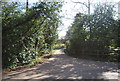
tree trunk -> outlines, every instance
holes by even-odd
[[[28,10],[28,0],[26,0],[26,13]]]

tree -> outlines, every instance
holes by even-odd
[[[13,3],[3,3],[6,5],[3,5],[3,13],[2,11],[3,19],[3,25],[2,23],[3,31],[3,36],[2,40],[3,42],[2,46],[3,46],[2,56],[3,60],[2,59],[3,64],[3,68],[9,68],[17,65],[15,64],[18,63],[22,63],[22,64],[31,62],[31,61],[44,54],[49,53],[51,52],[51,48],[54,43],[54,42],[56,39],[56,35],[57,35],[56,31],[60,23],[60,17],[58,14],[60,11],[61,3],[55,2],[43,2],[37,3],[33,6],[30,8],[28,8],[27,12],[23,12],[24,7],[22,4],[15,2],[16,3],[12,2]]]
[[[95,7],[94,13],[89,16],[85,14],[81,14],[81,13],[76,14],[75,19],[72,25],[68,31],[67,34],[69,40],[69,44],[66,45],[68,45],[66,51],[67,52],[69,53],[67,54],[82,56],[91,56],[95,57],[93,56],[102,57],[100,58],[104,57],[109,56],[110,52],[109,48],[111,47],[109,46],[115,45],[114,40],[115,42],[114,38],[115,40],[117,36],[118,35],[114,33],[119,30],[117,30],[118,26],[116,20],[114,18],[113,11],[114,13],[113,9],[113,5],[109,4],[100,4]],[[91,28],[91,30],[88,29]],[[90,19],[90,23],[89,21]],[[89,27],[90,26],[92,27]],[[92,33],[89,33],[90,32]]]

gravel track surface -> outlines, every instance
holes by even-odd
[[[3,73],[3,79],[6,80],[10,81],[10,79],[29,79],[27,80],[36,79],[120,79],[118,73],[119,75],[120,70],[118,68],[118,63],[112,62],[106,62],[94,61],[86,60],[75,58],[68,56],[65,54],[64,54],[63,50],[57,50],[50,59],[42,64],[38,64],[38,65],[32,68],[25,69],[21,71],[18,71],[10,72],[6,74]]]

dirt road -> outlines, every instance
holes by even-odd
[[[3,75],[3,79],[9,80],[10,79],[30,79],[28,80],[33,79],[118,79],[118,71],[119,71],[118,67],[118,63],[110,62],[102,62],[96,61],[84,60],[76,58],[71,57],[66,55],[62,50],[57,50],[49,60],[42,64],[40,64],[33,68],[30,68],[26,70],[15,72],[11,72],[6,75]]]

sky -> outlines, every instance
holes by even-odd
[[[67,31],[69,26],[71,26],[71,24],[74,20],[74,15],[75,17],[76,13],[83,11],[81,12],[87,13],[87,7],[81,4],[76,3],[78,4],[74,3],[72,2],[74,1],[79,1],[85,3],[87,3],[88,0],[64,0],[67,2],[64,6],[63,4],[62,11],[63,9],[62,14],[66,17],[62,18],[63,25],[59,27],[61,28],[58,29],[62,30],[58,32],[59,34],[59,38],[64,38],[65,34],[66,36],[66,31]],[[120,1],[120,0],[90,0],[91,4],[91,9],[90,10],[92,14],[94,8],[94,4],[101,2],[101,3],[105,2],[109,2],[116,3]]]
[[[59,38],[64,38],[64,36],[65,36],[68,29],[71,25],[74,20],[74,15],[75,17],[76,13],[80,12],[87,13],[87,7],[85,5],[77,3],[72,3],[75,2],[79,2],[77,1],[87,4],[88,0],[61,0],[64,1],[63,7],[62,8],[62,12],[59,14],[63,17],[61,18],[62,22],[62,25],[59,26],[58,31]],[[100,2],[101,3],[107,2],[118,3],[120,0],[90,0],[91,5],[90,8],[91,6],[90,11],[92,13],[94,9],[94,5]],[[33,3],[41,1],[46,1],[44,0],[28,0],[30,2],[28,3]],[[21,2],[25,2],[26,0],[11,0],[14,1]],[[52,2],[53,1],[62,1],[60,0],[47,0]]]

